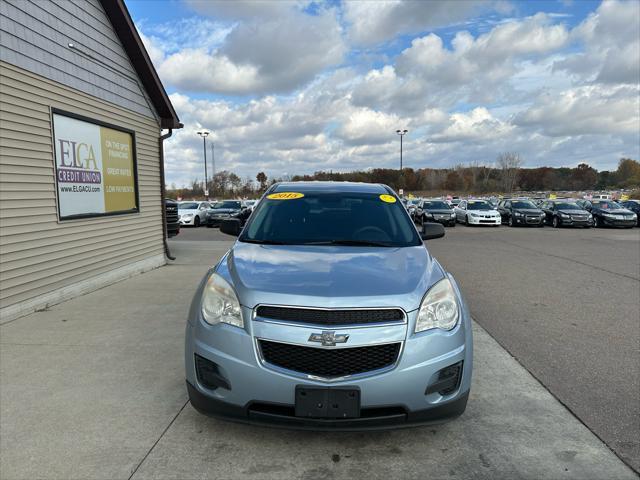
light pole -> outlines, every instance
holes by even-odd
[[[408,133],[408,129],[405,129],[401,130],[399,129],[395,131],[400,137],[400,187],[403,187],[403,136]],[[403,190],[404,189],[400,188],[400,195],[403,196]]]
[[[408,133],[408,129],[401,130],[399,129],[395,131],[400,137],[400,171],[402,174],[403,166],[403,136]]]
[[[207,171],[206,148],[206,138],[210,132],[203,130],[196,133],[203,138],[204,165],[204,189],[205,199],[208,200],[208,184]]]

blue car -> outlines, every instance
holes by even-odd
[[[239,237],[222,259],[208,272],[196,290],[188,317],[185,348],[186,380],[191,404],[201,413],[237,421],[316,430],[356,430],[390,428],[440,422],[452,419],[464,413],[470,389],[473,357],[471,316],[454,279],[429,253],[423,241],[444,236],[443,225],[426,223],[419,232],[396,194],[388,186],[345,182],[277,183],[268,190],[243,228],[238,218],[223,220],[220,231]]]

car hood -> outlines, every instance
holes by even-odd
[[[181,215],[190,214],[194,214],[199,210],[195,209],[178,209],[178,214]]]
[[[538,209],[514,209],[513,212],[516,212],[526,214],[537,214],[539,215],[543,213],[542,210]]]
[[[429,286],[444,277],[444,270],[423,246],[398,248],[337,246],[293,246],[263,245],[237,242],[217,267],[217,272],[233,285],[243,306],[253,308],[259,304],[267,304],[337,308],[366,307],[400,307],[409,312],[418,308]]]
[[[241,211],[238,209],[225,209],[219,208],[221,209],[214,209],[210,212],[213,214],[226,214],[235,213]]]
[[[629,215],[635,213],[630,210],[626,209],[597,209],[598,212],[603,213],[607,213],[614,214],[618,215],[625,214]]]

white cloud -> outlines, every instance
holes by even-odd
[[[374,45],[393,38],[398,34],[419,33],[433,27],[445,25],[465,19],[471,14],[476,12],[483,6],[489,3],[485,0],[474,0],[447,2],[436,0],[407,1],[391,0],[346,0],[344,6],[344,18],[350,25],[350,37],[353,42],[359,45]]]
[[[564,136],[594,134],[633,134],[637,137],[640,127],[640,91],[639,87],[623,86],[610,88],[594,85],[575,88],[559,93],[547,93],[538,98],[533,106],[516,116],[515,123],[521,126],[532,127],[549,136]]]
[[[583,81],[594,81],[602,83],[619,83],[636,84],[640,83],[640,3],[636,1],[623,2],[611,0],[602,3],[597,10],[572,31],[572,40],[585,44],[585,51],[571,56],[566,59],[555,64],[555,69],[567,71]]]
[[[509,135],[512,131],[514,127],[507,123],[493,117],[489,111],[483,107],[478,107],[467,113],[455,113],[450,116],[449,122],[443,130],[428,135],[431,142],[443,143],[460,142],[486,142]]]
[[[299,3],[289,2],[226,2],[213,4],[195,2],[199,9],[242,19],[231,26],[201,19],[206,26],[215,25],[208,40],[202,25],[192,21],[186,31],[191,31],[196,40],[184,40],[182,48],[176,48],[175,43],[168,40],[160,41],[155,37],[145,36],[145,43],[153,53],[154,62],[164,82],[180,90],[239,95],[250,95],[289,92],[306,84],[326,69],[334,67],[341,63],[347,50],[342,37],[342,29],[337,19],[335,10],[325,8],[313,16],[295,8]],[[261,16],[257,13],[268,10],[270,15]]]

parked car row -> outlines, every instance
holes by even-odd
[[[416,202],[404,205],[416,223],[434,222],[453,227],[457,223],[468,225],[484,225],[497,226],[506,224],[511,227],[524,226],[542,227],[548,225],[556,228],[563,227],[603,227],[608,226],[630,228],[639,224],[640,200],[627,200],[623,205],[610,200],[542,199],[536,202],[526,198],[511,198],[501,200],[495,205],[491,201],[483,199],[463,199],[456,202],[439,199],[420,199]]]
[[[257,200],[224,200],[215,202],[203,201],[183,201],[178,204],[178,220],[180,225],[198,227],[202,225],[209,227],[214,227],[219,226],[223,219],[240,216],[246,210],[250,211],[257,204]]]

